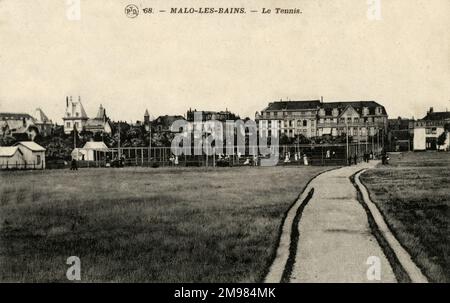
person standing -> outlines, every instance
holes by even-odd
[[[73,158],[71,162],[71,170],[78,170],[77,163],[76,159]]]

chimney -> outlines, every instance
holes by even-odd
[[[68,107],[68,103],[69,99],[67,95],[66,97],[66,109]]]
[[[429,112],[429,113],[433,113],[434,109],[433,111],[433,107],[430,107]]]
[[[321,96],[321,103],[323,103],[323,96]]]

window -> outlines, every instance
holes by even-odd
[[[75,115],[77,116],[75,117],[79,117],[79,113],[77,111]]]
[[[319,122],[322,123],[324,123],[324,119],[322,118],[320,118]]]
[[[352,122],[352,118],[350,117],[348,117],[347,120],[348,123],[351,123]]]
[[[303,120],[303,126],[306,127],[307,125],[307,120]]]
[[[436,134],[437,132],[437,128],[435,127],[431,127],[433,128],[426,128],[426,134]]]
[[[41,163],[41,157],[42,156],[38,155],[36,157],[36,163],[37,161],[36,165],[40,165]]]
[[[66,125],[67,128],[70,128],[71,127],[71,123],[69,122],[67,122]]]
[[[354,120],[355,123],[358,123],[359,122],[359,118],[355,117]]]
[[[67,116],[68,117],[70,117],[70,113],[68,111]]]

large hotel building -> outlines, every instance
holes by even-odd
[[[260,131],[269,130],[273,123],[278,123],[278,128],[280,133],[292,138],[302,135],[308,138],[313,138],[327,136],[336,137],[347,134],[355,141],[362,142],[367,141],[378,133],[381,136],[386,134],[387,130],[387,122],[388,116],[384,107],[375,101],[354,101],[324,102],[321,100],[310,100],[306,101],[280,101],[272,102],[264,109],[260,113],[256,113],[256,119]]]

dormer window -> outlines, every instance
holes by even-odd
[[[321,108],[319,111],[319,115],[321,116],[325,116],[325,109]]]
[[[332,111],[332,115],[336,117],[337,116],[339,115],[339,110],[336,108],[335,107]]]
[[[368,107],[364,107],[363,110],[363,114],[364,116],[369,115],[369,108]]]

